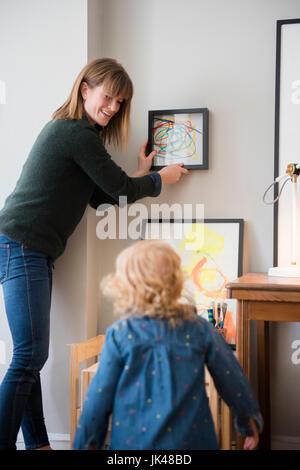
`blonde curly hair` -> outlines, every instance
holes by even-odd
[[[181,259],[171,246],[164,242],[151,240],[142,240],[123,250],[117,257],[115,273],[107,275],[101,282],[102,293],[114,300],[114,313],[122,317],[133,315],[140,317],[145,316],[168,319],[171,326],[179,324],[184,320],[194,320],[196,314],[194,305],[184,304],[179,302],[183,290],[184,278],[181,266]]]

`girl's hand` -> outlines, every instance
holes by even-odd
[[[248,436],[245,438],[244,445],[244,450],[253,450],[257,447],[259,440],[259,435],[257,427],[255,422],[251,417],[249,420],[253,433],[253,436]]]
[[[138,169],[135,173],[130,176],[135,177],[137,177],[144,176],[148,174],[152,165],[152,161],[157,152],[158,151],[153,151],[147,156],[146,157],[146,152],[148,140],[146,140],[141,147],[140,150],[138,157]]]
[[[187,174],[189,173],[187,169],[183,168],[184,163],[179,163],[181,164],[173,164],[165,167],[157,173],[161,174],[162,184],[174,184],[179,181],[181,177],[183,174]]]

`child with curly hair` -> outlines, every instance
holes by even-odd
[[[116,272],[106,277],[102,282],[104,294],[114,299],[114,310],[121,318],[108,328],[98,370],[89,386],[73,444],[73,449],[101,449],[106,435],[109,416],[112,412],[112,430],[110,450],[153,449],[192,449],[219,449],[205,388],[205,364],[213,378],[217,391],[233,412],[235,429],[245,438],[244,449],[254,449],[257,445],[263,422],[258,405],[244,372],[221,334],[204,319],[197,315],[194,306],[180,302],[184,281],[180,258],[170,245],[159,241],[143,240],[134,244],[119,254],[116,263]]]

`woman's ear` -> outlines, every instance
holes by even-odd
[[[88,86],[86,82],[82,82],[80,86],[80,89],[83,100],[86,100],[87,94],[87,92]]]

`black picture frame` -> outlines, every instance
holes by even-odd
[[[283,74],[282,65],[283,61],[282,52],[282,35],[283,27],[298,23],[300,28],[300,18],[294,19],[278,20],[276,30],[276,59],[275,82],[275,110],[274,155],[274,180],[278,177],[281,172],[280,165],[280,126],[283,118],[282,114],[281,98],[282,72]],[[273,215],[274,219],[273,226],[273,265],[278,267],[279,257],[278,247],[279,237],[279,225],[280,199],[279,202],[274,204]],[[274,199],[278,198],[279,190],[278,185],[274,185]],[[299,77],[294,77],[300,79],[300,74]],[[299,154],[299,149],[296,150]]]
[[[237,277],[242,276],[243,272],[243,255],[244,233],[244,219],[239,218],[235,219],[218,219],[214,218],[196,219],[187,219],[183,218],[179,219],[162,219],[164,218],[154,219],[149,218],[142,220],[141,229],[141,238],[142,240],[146,238],[146,225],[150,223],[171,223],[169,224],[179,223],[196,224],[194,223],[215,224],[238,224],[238,239],[239,237],[238,246],[238,254]]]
[[[186,223],[189,224],[194,224],[199,223],[209,225],[218,224],[226,226],[228,224],[237,225],[237,229],[235,235],[238,239],[235,243],[232,249],[232,253],[237,249],[237,264],[234,260],[234,256],[228,257],[226,258],[233,262],[235,271],[232,279],[228,279],[228,281],[232,280],[237,277],[240,277],[243,273],[243,252],[244,230],[244,219],[187,219],[183,218],[179,219],[162,219],[164,218],[156,219],[147,218],[142,220],[141,239],[157,239],[168,242],[168,240],[160,236],[156,238],[151,236],[147,236],[147,224],[173,224],[177,223],[182,224]],[[205,246],[202,252],[197,251],[196,254],[199,255],[199,260],[195,259],[193,253],[193,260],[205,271],[212,271],[211,267],[206,267],[202,262],[204,252],[208,257],[208,263],[215,262],[209,255],[206,250],[207,246]],[[235,312],[235,318],[237,318],[237,303],[236,299],[227,299],[226,302],[231,302],[231,307],[232,312]],[[199,315],[207,308],[207,304],[199,308],[197,301],[195,305]],[[206,302],[210,302],[212,299],[211,295],[212,291],[206,293],[202,292],[206,297]],[[229,342],[231,338],[226,337],[226,341],[231,345],[230,346],[234,351],[236,348],[235,342]],[[207,236],[210,243],[211,241],[211,233]],[[227,255],[229,251],[225,248]],[[178,246],[181,246],[180,241]],[[200,272],[197,273],[200,277]],[[224,287],[222,287],[223,292]]]
[[[184,168],[191,170],[204,170],[208,169],[208,145],[209,123],[209,112],[207,108],[190,108],[186,109],[148,110],[148,144],[147,151],[148,155],[152,150],[158,150],[158,154],[153,159],[151,170],[159,170],[173,163],[184,163]],[[199,128],[187,124],[168,117],[174,115],[192,115]],[[155,125],[155,121],[160,121],[160,125]],[[155,136],[156,131],[157,143],[154,142]],[[170,149],[169,152],[165,149],[168,145]]]

